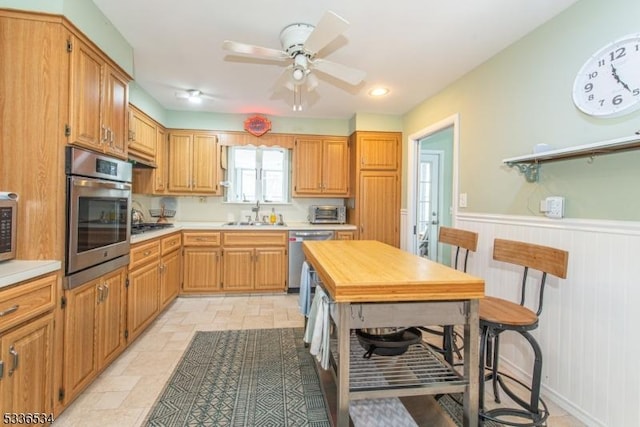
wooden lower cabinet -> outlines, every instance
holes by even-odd
[[[223,264],[222,269],[223,273],[222,286],[222,291],[285,291],[287,286],[287,232],[241,232],[226,232],[222,233],[223,257]]]
[[[220,272],[220,247],[185,247],[183,251],[184,270],[182,292],[185,293],[205,293],[213,291],[218,291],[221,289]]]
[[[338,240],[355,240],[355,231],[336,231],[335,235],[335,239]]]
[[[160,270],[161,244],[159,239],[133,245],[131,251],[127,306],[127,324],[128,338],[133,341],[153,321],[160,310]]]
[[[123,267],[78,287],[65,291],[66,306],[64,316],[63,400],[65,405],[72,401],[97,375],[123,351],[126,345],[125,331],[126,283],[126,268]]]
[[[49,313],[4,334],[0,340],[0,356],[4,363],[4,371],[0,385],[0,410],[2,414],[38,412],[44,414],[52,413],[53,401],[52,376],[53,362],[53,334],[54,320],[53,313]]]
[[[166,238],[161,240],[162,254],[160,266],[160,302],[160,311],[165,308],[176,298],[179,293],[182,275],[181,237],[180,233]]]
[[[221,290],[221,252],[220,245],[221,233],[218,231],[183,231],[183,270],[182,293],[187,294],[199,294],[217,292]]]

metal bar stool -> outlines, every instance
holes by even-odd
[[[543,306],[544,288],[548,273],[560,278],[566,278],[568,259],[568,252],[550,247],[509,240],[494,239],[493,260],[509,263],[524,267],[520,289],[521,295],[519,304],[500,298],[487,296],[479,302],[479,315],[481,332],[480,355],[480,385],[479,389],[480,399],[479,408],[481,420],[489,420],[511,426],[539,426],[544,424],[549,414],[545,403],[540,397],[542,355],[540,347],[529,331],[536,329]],[[523,336],[532,347],[534,354],[534,363],[531,384],[527,384],[501,373],[498,368],[500,334],[506,331],[514,331]],[[498,385],[521,408],[497,408],[485,411],[484,404],[484,389],[486,379],[491,379],[496,403],[500,403]],[[524,306],[526,293],[527,277],[530,269],[542,272],[538,293],[538,307],[536,313]],[[503,377],[508,377],[530,391],[530,397],[528,402],[517,396],[506,384]],[[512,421],[513,418],[527,420],[523,422]],[[490,375],[485,375],[486,369],[490,369]]]
[[[475,253],[477,246],[478,234],[467,230],[445,227],[440,227],[439,231],[438,242],[450,245],[455,248],[455,256],[453,266],[455,269],[467,272],[467,263],[470,250]],[[431,345],[430,346],[439,352],[443,354],[445,359],[449,364],[453,365],[453,355],[454,350],[461,360],[462,357],[460,352],[461,348],[457,346],[455,342],[454,329],[452,325],[444,325],[441,331],[426,327],[418,327],[423,331],[443,337],[442,348]],[[459,256],[462,248],[464,255],[464,260]]]

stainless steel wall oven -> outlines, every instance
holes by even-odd
[[[66,147],[65,171],[67,176],[67,227],[65,276],[65,286],[71,289],[128,263],[129,259],[131,225],[130,224],[132,165],[127,162],[74,147]]]

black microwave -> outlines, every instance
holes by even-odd
[[[17,202],[14,200],[4,200],[0,200],[0,261],[8,260],[15,258],[17,240],[16,242],[17,226],[16,218],[17,214]]]

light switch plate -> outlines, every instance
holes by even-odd
[[[550,218],[560,219],[564,217],[564,204],[565,200],[564,197],[558,196],[552,196],[545,199],[546,204],[546,208],[545,215]]]
[[[467,193],[460,193],[459,196],[459,207],[462,208],[466,208],[467,206]]]

